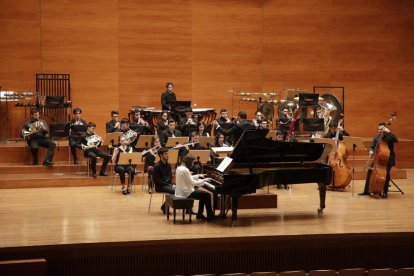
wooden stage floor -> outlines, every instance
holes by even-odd
[[[294,235],[306,235],[360,233],[377,233],[414,232],[414,188],[412,184],[414,177],[414,169],[408,169],[408,178],[396,182],[406,194],[390,193],[388,199],[366,196],[357,196],[358,192],[362,191],[364,181],[355,181],[354,197],[351,186],[342,192],[327,191],[326,209],[322,217],[318,217],[316,210],[319,204],[319,198],[316,184],[302,185],[293,185],[293,191],[272,189],[271,191],[278,194],[278,209],[239,210],[239,219],[235,227],[229,227],[229,218],[211,223],[194,220],[190,226],[186,215],[186,223],[182,224],[181,213],[177,214],[177,224],[167,220],[160,211],[161,195],[154,194],[151,211],[148,215],[149,194],[139,186],[136,187],[136,192],[128,196],[121,195],[119,185],[117,191],[111,191],[109,186],[50,188],[0,189],[0,248],[32,246],[135,241],[149,241],[190,239],[254,237]],[[394,186],[389,190],[395,190]]]

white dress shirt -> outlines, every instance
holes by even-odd
[[[198,175],[191,175],[191,173],[188,168],[184,165],[181,165],[177,167],[176,172],[176,179],[175,196],[180,197],[187,198],[194,190],[194,186],[203,186],[207,179],[199,179]]]

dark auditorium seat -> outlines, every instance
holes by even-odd
[[[302,271],[287,271],[281,272],[280,271],[279,276],[305,276],[305,271],[301,270]]]
[[[394,276],[394,269],[390,268],[386,268],[384,269],[369,269],[368,272],[368,276]]]
[[[339,275],[340,276],[365,276],[365,269],[363,268],[355,268],[351,269],[344,269],[340,270]]]
[[[399,268],[397,272],[397,276],[413,276],[414,274],[414,268]]]
[[[336,270],[313,270],[309,272],[309,276],[336,276]]]

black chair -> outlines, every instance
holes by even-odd
[[[67,138],[69,134],[69,131],[65,124],[61,124],[57,123],[59,124],[50,124],[50,136],[54,141],[56,138],[57,142],[58,160],[57,165],[58,163],[58,174],[60,171],[60,139],[63,138]]]

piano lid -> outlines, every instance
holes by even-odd
[[[268,131],[258,130],[249,130],[244,132],[238,141],[230,157],[232,158],[234,163],[275,163],[292,162],[296,163],[309,162],[319,162],[324,163],[327,152],[329,152],[331,146],[323,143],[299,142],[288,142],[276,141],[265,138]]]

